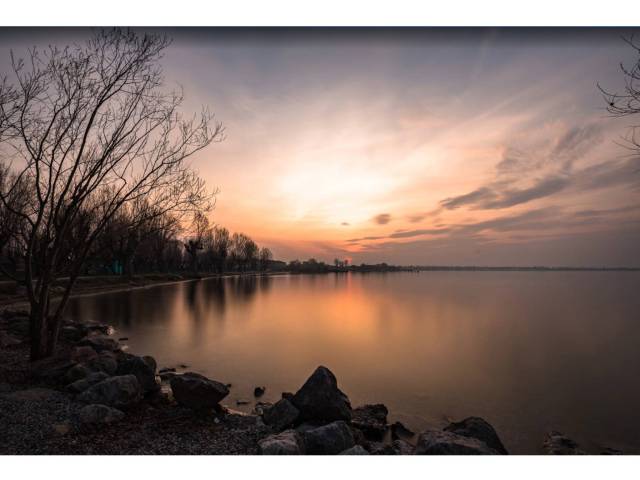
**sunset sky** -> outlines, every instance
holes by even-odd
[[[368,263],[478,265],[573,265],[640,266],[640,161],[618,143],[634,120],[609,118],[596,83],[617,91],[624,85],[619,62],[634,63],[634,51],[619,38],[630,30],[507,30],[485,29],[413,30],[339,29],[267,30],[205,29],[166,31],[175,40],[162,61],[169,85],[182,84],[186,93],[185,111],[197,111],[205,103],[226,127],[226,140],[199,153],[192,162],[211,187],[221,189],[210,220],[234,231],[242,231],[273,250],[277,259],[316,258],[331,262],[335,256]],[[0,31],[0,72],[8,72],[9,48],[22,53],[28,45],[64,44],[89,35],[88,30],[5,30]]]

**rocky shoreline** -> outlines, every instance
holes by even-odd
[[[33,363],[28,362],[28,316],[26,312],[5,310],[0,317],[0,438],[0,454],[233,454],[298,455],[302,454],[387,455],[501,455],[509,454],[494,428],[482,418],[471,417],[450,424],[442,430],[430,429],[415,433],[400,423],[388,424],[388,409],[381,404],[352,407],[348,396],[339,389],[337,380],[329,369],[320,365],[296,393],[284,392],[275,404],[259,402],[251,415],[235,412],[221,404],[229,394],[231,386],[189,371],[178,373],[175,368],[158,369],[154,357],[133,355],[125,350],[108,325],[66,322],[62,330],[59,352],[56,357]],[[577,443],[557,432],[550,432],[542,445],[546,454],[584,454]],[[257,386],[255,394],[258,398],[264,389]],[[613,454],[622,452],[610,450],[602,453]]]

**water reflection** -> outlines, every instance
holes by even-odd
[[[153,354],[162,367],[186,363],[197,371],[234,385],[229,401],[232,406],[237,398],[252,398],[253,386],[267,384],[266,401],[278,399],[280,392],[297,389],[316,365],[323,364],[332,369],[354,403],[384,402],[396,417],[418,428],[443,425],[448,417],[483,416],[496,426],[512,452],[537,452],[546,429],[563,430],[586,445],[605,445],[629,450],[640,448],[638,436],[640,389],[637,379],[640,374],[640,323],[636,320],[640,305],[640,296],[635,294],[640,274],[625,272],[435,272],[418,274],[413,273],[219,278],[73,300],[68,315],[114,323],[122,336],[129,336],[132,351]]]

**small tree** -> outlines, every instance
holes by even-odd
[[[6,79],[0,80],[0,162],[13,173],[0,188],[0,202],[5,210],[20,218],[26,227],[12,236],[20,244],[25,264],[25,282],[31,313],[31,358],[35,360],[54,353],[64,309],[90,249],[109,221],[124,208],[141,199],[154,206],[144,214],[153,217],[169,212],[186,213],[210,208],[212,195],[206,191],[204,183],[187,165],[186,159],[212,142],[222,140],[223,128],[219,123],[212,124],[213,116],[205,109],[200,116],[185,119],[179,112],[183,99],[182,92],[166,92],[159,60],[170,42],[165,36],[140,34],[116,29],[99,32],[83,45],[64,48],[51,47],[43,53],[30,49],[28,61],[18,60],[12,54],[13,84]],[[69,278],[60,301],[53,307],[51,300],[51,287],[62,274]],[[15,202],[16,190],[27,187],[32,194],[26,205]]]
[[[270,249],[266,247],[264,247],[260,250],[259,257],[260,267],[262,271],[268,270],[269,264],[273,259],[273,255]]]

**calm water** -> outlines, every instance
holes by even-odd
[[[236,399],[251,399],[254,386],[266,385],[265,401],[277,400],[282,391],[295,391],[318,364],[329,366],[354,404],[381,402],[389,407],[392,420],[398,419],[417,429],[429,426],[444,426],[448,420],[478,414],[494,425],[508,449],[515,453],[538,453],[546,430],[560,430],[592,449],[603,445],[639,453],[640,447],[640,272],[424,272],[412,273],[287,276],[213,279],[75,299],[67,312],[70,317],[108,322],[117,327],[116,335],[129,337],[128,346],[132,352],[154,355],[160,367],[186,363],[193,370],[234,386],[226,404],[236,409]]]

